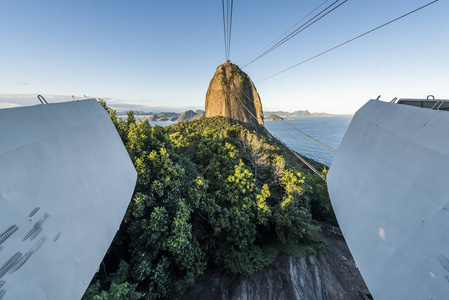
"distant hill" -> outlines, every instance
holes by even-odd
[[[311,116],[322,117],[334,117],[334,115],[326,113],[312,113]]]
[[[278,121],[283,120],[283,118],[275,114],[269,114],[268,116],[264,118],[265,120],[272,121]]]
[[[280,111],[264,112],[264,114],[268,116],[273,115],[277,117],[285,118],[300,117],[310,116],[321,117],[333,117],[334,115],[326,113],[311,113],[307,110],[300,110],[298,111],[290,112]],[[267,117],[266,120],[274,120],[272,119]]]
[[[180,115],[176,120],[178,123],[181,122],[187,121],[200,119],[205,117],[205,111],[201,110],[195,110],[197,111],[189,110],[181,114]]]
[[[178,117],[177,122],[181,122],[191,120],[196,113],[192,110],[188,110],[183,113]]]
[[[196,120],[201,118],[205,118],[205,111],[201,111],[197,110],[196,112],[195,110],[196,114],[191,120]]]

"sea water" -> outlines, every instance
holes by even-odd
[[[157,125],[163,127],[165,127],[171,125],[177,124],[177,122],[175,121],[149,121],[149,122],[151,126],[155,126]]]
[[[333,117],[297,117],[290,120],[283,119],[286,122],[324,144],[337,151],[352,118],[345,116],[335,116]],[[265,127],[269,130],[279,139],[286,144],[293,150],[304,156],[311,158],[327,166],[331,165],[335,153],[303,134],[280,121],[265,121]]]

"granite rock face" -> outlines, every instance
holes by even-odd
[[[247,74],[242,71],[238,66],[229,62],[219,65],[211,81],[206,95],[205,110],[206,117],[223,116],[232,118],[239,121],[254,124],[258,124],[263,125],[263,115],[262,106],[259,95],[253,83]]]
[[[212,275],[207,279],[198,283],[180,299],[211,299],[234,300],[290,300],[294,299],[301,300],[360,300],[360,293],[366,296],[369,292],[358,270],[347,246],[343,238],[334,236],[324,238],[328,246],[326,250],[313,256],[296,258],[283,254],[279,255],[271,265],[250,277],[229,276],[217,274]]]

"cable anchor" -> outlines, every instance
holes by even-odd
[[[48,103],[42,95],[38,95],[37,97],[41,103],[42,104],[48,104]]]

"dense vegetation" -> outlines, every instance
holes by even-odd
[[[99,270],[83,299],[157,299],[172,298],[182,293],[201,275],[209,271],[220,271],[247,276],[271,263],[279,251],[295,255],[312,254],[323,245],[319,241],[318,227],[312,222],[311,206],[321,220],[331,219],[325,183],[319,182],[318,176],[300,174],[293,164],[287,163],[281,147],[263,133],[253,131],[229,118],[217,117],[185,122],[164,128],[157,126],[152,127],[147,121],[137,121],[131,111],[126,119],[117,119],[115,111],[107,107],[105,102],[100,101],[111,117],[137,171],[138,177],[134,194],[120,228]]]

